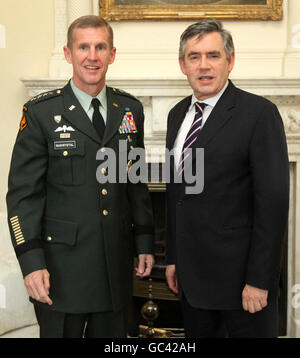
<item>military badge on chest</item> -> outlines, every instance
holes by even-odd
[[[69,125],[63,124],[64,125],[60,125],[53,131],[58,134],[59,134],[59,139],[70,139],[71,137],[71,133],[76,131],[73,127]],[[76,141],[74,140],[70,141],[66,141],[62,140],[64,141],[55,141],[54,144],[54,149],[58,150],[59,149],[72,148],[76,148]],[[54,115],[54,120],[57,124],[61,124],[62,119],[62,115]]]
[[[63,124],[65,125],[59,126],[54,130],[54,132],[59,133],[59,138],[62,139],[67,139],[71,138],[71,132],[73,132],[76,130],[71,126],[67,125]],[[54,115],[54,121],[58,124],[60,124],[62,120],[62,116],[60,115]]]
[[[119,133],[123,134],[124,133],[137,133],[138,131],[136,127],[136,126],[133,114],[132,113],[130,110],[130,108],[125,108],[125,113],[121,124],[119,128]]]
[[[60,132],[60,138],[69,138],[71,137],[71,133],[69,132],[73,132],[75,131],[73,127],[72,126],[62,125],[64,126],[60,126],[54,130],[56,131],[54,132]]]

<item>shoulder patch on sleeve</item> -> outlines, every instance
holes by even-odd
[[[120,89],[116,88],[112,88],[113,92],[119,95],[128,97],[137,101],[140,102],[138,99],[139,98],[137,98],[131,94],[124,91]]]
[[[56,89],[58,90],[54,90],[42,93],[30,99],[27,103],[29,104],[33,104],[38,103],[51,98],[61,95],[62,92],[61,89]]]
[[[23,131],[26,126],[27,126],[27,120],[25,114],[26,110],[27,112],[27,108],[25,105],[23,108],[23,113],[22,118],[20,124],[20,131]]]

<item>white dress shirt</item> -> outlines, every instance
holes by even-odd
[[[174,149],[174,158],[176,167],[178,170],[178,165],[180,160],[183,146],[186,137],[193,122],[195,115],[195,105],[194,107],[195,102],[205,103],[207,105],[204,109],[202,122],[201,129],[202,129],[206,122],[210,114],[227,87],[229,82],[227,81],[225,85],[221,91],[216,95],[203,101],[199,101],[194,94],[192,95],[191,104],[188,109],[188,110],[179,130],[175,141],[173,151]]]

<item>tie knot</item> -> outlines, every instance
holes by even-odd
[[[206,103],[195,102],[195,106],[196,112],[198,112],[203,113],[204,109],[207,105]]]
[[[91,102],[92,105],[94,109],[100,110],[99,109],[99,107],[101,103],[100,103],[99,99],[95,98],[93,98]]]

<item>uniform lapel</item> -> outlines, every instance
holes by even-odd
[[[101,144],[101,141],[99,137],[90,120],[71,89],[70,82],[62,90],[63,97],[64,103],[64,115],[66,119],[74,125],[77,129],[85,134],[95,141]]]
[[[120,103],[119,99],[120,97],[115,95],[112,88],[108,87],[107,88],[107,117],[106,126],[103,139],[103,145],[106,145],[109,141],[115,134],[118,130],[121,124],[125,111],[124,106]]]

